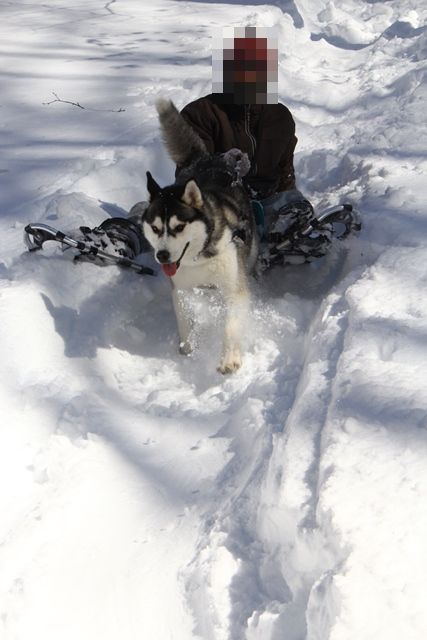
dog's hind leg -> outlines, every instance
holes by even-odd
[[[190,335],[193,328],[193,321],[183,299],[183,291],[173,288],[172,294],[173,302],[176,318],[180,343],[179,344],[179,352],[183,355],[189,355],[193,349],[190,340]]]

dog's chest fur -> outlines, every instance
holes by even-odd
[[[182,264],[175,275],[172,278],[173,286],[179,289],[189,289],[195,287],[207,287],[212,286],[217,287],[223,290],[227,288],[227,285],[239,279],[239,260],[238,251],[234,242],[230,241],[217,255],[208,258],[200,257],[191,264]]]

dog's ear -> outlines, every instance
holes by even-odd
[[[182,201],[186,204],[195,208],[200,209],[203,205],[203,198],[201,192],[199,188],[194,180],[191,180],[186,184],[184,192],[182,196]]]
[[[147,189],[150,195],[150,203],[155,197],[155,196],[159,194],[161,190],[161,188],[156,182],[149,171],[146,172],[147,180]]]

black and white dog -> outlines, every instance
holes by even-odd
[[[164,140],[171,158],[181,169],[175,184],[161,188],[147,171],[147,186],[151,201],[142,218],[144,235],[153,248],[155,257],[172,283],[173,299],[178,326],[181,353],[189,354],[191,350],[190,334],[194,323],[185,304],[185,292],[195,287],[217,287],[221,292],[226,308],[223,348],[218,370],[223,373],[233,372],[241,366],[240,338],[249,303],[247,276],[254,267],[257,259],[258,244],[250,200],[239,179],[249,168],[248,157],[237,149],[220,156],[207,153],[204,143],[183,118],[171,101],[161,99],[156,104]]]

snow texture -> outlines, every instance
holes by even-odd
[[[1,100],[0,409],[0,637],[5,640],[169,640],[424,640],[427,636],[425,597],[427,562],[427,393],[424,380],[427,353],[426,145],[426,11],[421,0],[274,0],[274,4],[177,0],[82,2],[16,0],[1,2],[2,96]],[[253,287],[252,312],[246,326],[244,366],[235,376],[224,377],[216,372],[222,310],[214,293],[195,293],[191,302],[201,321],[200,346],[191,357],[180,357],[167,278],[151,278],[111,267],[72,263],[72,256],[52,244],[36,255],[26,252],[21,238],[27,222],[43,222],[64,230],[99,224],[106,216],[124,215],[135,202],[146,198],[145,170],[163,185],[172,181],[173,167],[161,143],[154,104],[157,97],[171,98],[180,107],[211,90],[211,37],[214,29],[228,25],[275,26],[280,42],[279,96],[295,115],[298,139],[296,166],[299,186],[318,208],[346,200],[356,205],[363,219],[363,231],[319,263],[276,270]]]

